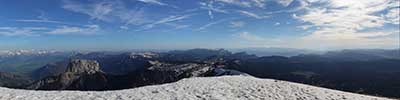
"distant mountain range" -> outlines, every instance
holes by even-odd
[[[59,51],[49,50],[4,50],[0,51],[0,56],[11,56],[26,55],[44,55],[49,54],[56,53]]]
[[[250,54],[254,54],[258,56],[287,56],[285,57],[296,56],[302,54],[320,54],[324,53],[324,51],[310,50],[304,49],[286,48],[274,48],[270,47],[272,48],[247,48],[231,49],[227,49],[233,52],[245,52]]]
[[[158,84],[174,82],[179,80],[183,78],[196,77],[214,76],[227,75],[236,75],[245,74],[235,71],[225,70],[216,66],[211,65],[207,64],[197,64],[191,63],[178,65],[174,64],[161,63],[156,61],[152,62],[150,60],[151,65],[146,68],[134,71],[124,75],[114,75],[105,73],[100,69],[100,65],[97,61],[85,60],[72,60],[68,65],[65,71],[58,75],[46,77],[29,85],[27,88],[29,89],[44,90],[109,90],[124,89],[142,86]]]
[[[27,61],[32,62],[41,62],[41,67],[35,66],[29,71],[17,72],[27,80],[34,80],[34,83],[24,84],[20,84],[18,88],[24,88],[46,90],[108,90],[123,89],[158,84],[168,83],[178,81],[184,78],[244,74],[262,78],[269,78],[302,83],[335,89],[358,93],[390,97],[400,97],[399,79],[400,71],[400,50],[386,50],[374,49],[366,50],[362,49],[356,50],[350,50],[332,51],[324,53],[307,53],[289,56],[276,55],[272,56],[262,56],[255,54],[249,54],[245,52],[232,52],[222,49],[191,49],[189,50],[177,50],[165,52],[99,52],[77,53],[54,53],[43,56],[10,56],[1,58],[5,61],[0,63],[17,64],[25,64],[30,65]],[[95,68],[96,70],[87,73],[84,71]],[[0,70],[0,71],[16,73],[9,70]],[[20,57],[20,59],[10,60],[10,58]],[[0,67],[7,68],[6,66],[0,66]]]
[[[46,51],[36,51],[22,50],[18,50],[20,51],[10,52],[9,53],[4,55],[0,55],[0,71],[7,72],[16,73],[25,75],[45,65],[50,63],[57,62],[68,59],[73,55],[76,53],[72,52],[66,52]]]

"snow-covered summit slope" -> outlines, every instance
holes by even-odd
[[[389,100],[386,98],[382,98],[357,94],[344,92],[295,83],[280,81],[269,79],[260,79],[249,76],[223,76],[221,77],[212,77],[194,78],[184,79],[175,83],[161,85],[149,86],[132,89],[112,91],[89,92],[75,91],[41,91],[19,90],[0,88],[0,100],[133,100],[131,99],[138,100],[190,100],[200,99],[213,100]]]

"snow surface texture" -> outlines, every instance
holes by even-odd
[[[197,99],[204,100],[388,100],[390,99],[363,95],[339,91],[306,85],[269,79],[260,79],[249,76],[224,76],[220,77],[212,77],[194,78],[184,79],[175,83],[161,85],[149,86],[131,89],[112,91],[89,92],[77,91],[42,91],[20,90],[0,88],[0,100],[199,100]]]

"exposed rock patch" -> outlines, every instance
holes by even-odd
[[[100,67],[97,61],[85,60],[71,60],[65,72],[59,75],[55,76],[48,77],[38,81],[27,87],[28,89],[45,90],[102,90],[106,88],[107,84],[107,80],[106,76],[100,69]]]
[[[83,74],[81,73],[89,74],[93,74],[99,72],[101,72],[99,64],[97,61],[85,60],[72,60],[69,64],[66,70],[66,73]]]

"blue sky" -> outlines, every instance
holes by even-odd
[[[116,50],[139,49],[176,49],[199,48],[231,48],[264,47],[303,48],[320,50],[362,48],[397,48],[399,44],[399,5],[399,0],[356,0],[352,1],[346,0],[33,0],[0,0],[0,50],[29,49],[81,50]]]

